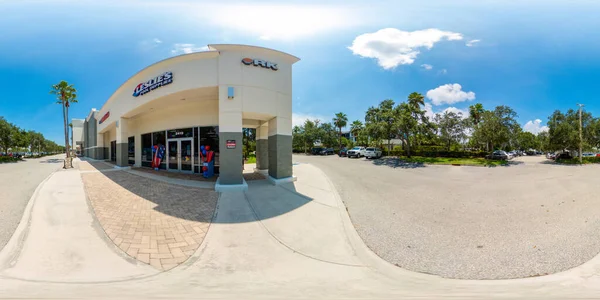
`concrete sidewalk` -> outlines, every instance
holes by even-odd
[[[548,276],[516,280],[480,281],[443,279],[435,276],[410,272],[384,262],[369,251],[358,237],[335,189],[324,173],[312,165],[301,164],[294,167],[294,173],[298,178],[297,182],[282,186],[272,186],[263,181],[250,182],[248,193],[221,193],[216,214],[209,231],[197,252],[185,263],[167,272],[143,278],[99,284],[72,283],[68,284],[24,281],[0,277],[0,296],[39,297],[42,290],[45,297],[149,298],[153,297],[190,298],[276,299],[305,298],[379,298],[396,299],[402,297],[445,298],[541,298],[545,299],[594,297],[600,294],[600,258],[596,257],[592,261],[572,270]],[[100,261],[104,266],[94,265],[83,259],[85,271],[80,273],[84,278],[93,279],[89,272],[97,267],[101,275],[108,268],[140,275],[146,271],[135,267],[129,268],[103,250]],[[21,254],[22,263],[34,268],[35,254]],[[76,279],[79,273],[73,271],[64,280]],[[86,249],[86,240],[81,238],[77,248]],[[42,235],[28,236],[26,244],[33,238],[43,240]],[[42,215],[33,216],[32,223],[38,222]],[[43,193],[60,193],[51,189]],[[58,231],[52,234],[66,234]],[[65,249],[49,248],[61,251]]]
[[[0,276],[33,281],[50,282],[96,282],[122,280],[151,275],[158,272],[147,265],[140,264],[120,253],[107,238],[95,220],[87,202],[79,171],[75,169],[56,171],[41,184],[32,197],[17,231],[0,255]]]

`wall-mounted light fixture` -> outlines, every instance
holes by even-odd
[[[227,89],[228,95],[228,99],[233,99],[234,97],[234,87],[228,87]]]

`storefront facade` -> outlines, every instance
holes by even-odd
[[[86,118],[83,127],[83,154],[89,158],[112,160],[119,166],[151,167],[155,154],[152,149],[164,149],[164,156],[159,165],[160,169],[172,172],[201,173],[203,161],[202,148],[214,151],[214,166],[218,179],[217,186],[226,187],[245,186],[242,175],[242,128],[257,128],[257,170],[268,174],[273,183],[292,179],[291,145],[292,115],[292,65],[300,59],[291,55],[271,49],[242,45],[209,45],[209,51],[182,55],[161,61],[144,69],[125,82],[107,101],[100,110],[93,109]]]

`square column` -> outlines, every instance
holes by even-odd
[[[292,122],[290,118],[281,117],[277,117],[270,120],[268,126],[268,157],[269,179],[276,184],[283,182],[289,182],[294,181],[292,166]]]
[[[108,153],[108,148],[104,146],[104,133],[98,133],[96,136],[96,145],[93,149],[92,154],[92,158],[95,159],[99,160],[103,160],[106,158],[104,153]]]
[[[218,184],[223,185],[242,185],[244,182],[242,174],[243,155],[242,148],[243,143],[242,126],[242,116],[241,112],[221,112],[219,115],[219,165],[220,163]]]
[[[256,134],[257,138],[256,141],[256,169],[261,173],[268,173],[269,160],[268,150],[269,152],[268,143],[268,122],[264,122],[262,125],[256,128]]]
[[[135,147],[134,145],[135,151],[135,166],[137,167],[141,167],[142,165],[142,143],[141,136],[140,134],[136,134],[134,135],[134,139]]]
[[[129,120],[124,118],[120,118],[117,122],[116,131],[116,164],[120,167],[124,167],[128,166],[128,138],[129,124]]]

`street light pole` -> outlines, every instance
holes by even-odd
[[[581,104],[577,104],[579,107],[579,139],[580,137],[579,146],[579,159],[581,165],[582,163],[582,140],[583,142],[582,133],[582,107],[585,105]]]

